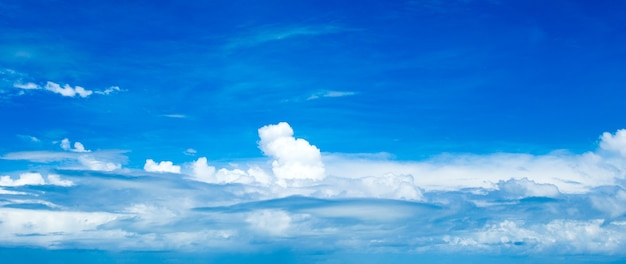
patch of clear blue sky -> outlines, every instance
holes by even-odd
[[[16,133],[45,137],[67,136],[89,142],[98,141],[97,147],[132,148],[139,156],[149,153],[172,155],[192,146],[210,158],[219,159],[259,156],[254,143],[258,126],[287,120],[303,136],[327,152],[389,152],[404,160],[448,152],[543,152],[563,148],[581,152],[593,147],[598,134],[623,127],[624,108],[620,107],[623,93],[626,44],[623,2],[560,1],[507,1],[367,1],[338,3],[322,1],[262,1],[191,1],[180,3],[155,3],[147,1],[14,1],[2,4],[1,66],[25,73],[34,82],[54,81],[95,89],[117,85],[126,91],[111,98],[92,98],[77,101],[51,94],[15,97],[2,104],[0,117],[13,125],[2,131],[3,151],[13,150]],[[319,91],[351,91],[353,96],[305,100]],[[186,119],[166,118],[163,114],[184,114]],[[50,100],[64,100],[61,105]]]

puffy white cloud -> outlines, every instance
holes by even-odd
[[[46,184],[45,180],[44,179],[40,173],[22,173],[24,174],[20,174],[18,179],[14,180],[9,176],[4,176],[0,177],[0,186],[12,186],[35,185],[42,185]]]
[[[261,128],[258,131],[260,139],[259,146],[265,155],[273,158],[272,169],[275,177],[284,184],[286,180],[322,180],[325,176],[325,169],[321,157],[320,150],[303,139],[293,137],[294,132],[290,126],[285,121],[275,125],[268,125]]]
[[[75,142],[74,145],[74,149],[71,151],[80,152],[90,152],[90,150],[86,150],[83,144],[79,142]]]
[[[600,138],[601,139],[600,146],[601,149],[611,152],[614,152],[626,157],[626,129],[619,129],[614,135],[608,132],[604,132]]]
[[[96,156],[90,155],[82,155],[78,156],[78,158],[79,163],[83,166],[82,167],[78,169],[84,169],[96,171],[112,171],[116,170],[121,169],[121,164],[104,160],[99,160]]]
[[[497,185],[500,191],[502,191],[506,198],[510,198],[517,199],[527,197],[557,197],[561,194],[558,189],[555,185],[549,184],[539,184],[526,178],[521,179],[510,179],[506,181],[500,181]]]
[[[436,252],[539,254],[622,254],[626,248],[626,191],[624,191],[626,160],[610,147],[618,145],[619,133],[608,136],[598,151],[578,154],[559,151],[542,155],[498,153],[485,155],[445,155],[418,161],[395,161],[388,155],[358,155],[324,154],[304,140],[294,138],[292,128],[286,122],[259,128],[259,147],[271,161],[253,159],[237,164],[212,163],[204,156],[178,167],[170,161],[145,160],[144,171],[182,173],[181,177],[143,172],[139,169],[120,169],[120,152],[72,152],[84,148],[67,141],[62,152],[21,152],[5,154],[2,159],[44,162],[58,161],[54,168],[66,169],[74,165],[81,170],[57,172],[62,175],[25,175],[15,179],[8,176],[0,177],[1,194],[37,197],[33,198],[14,197],[0,201],[0,221],[11,226],[0,225],[0,235],[16,245],[113,249],[171,250],[207,250],[228,249],[264,250],[268,248],[359,250],[366,252],[421,251]],[[64,188],[28,187],[37,184],[73,186],[70,193]],[[42,219],[44,206],[55,208],[55,213],[47,214],[50,219]],[[92,224],[75,223],[77,216]],[[17,217],[33,217],[32,223]],[[101,212],[103,218],[86,212]],[[93,172],[86,169],[115,172]],[[85,212],[72,212],[76,207]],[[301,174],[286,174],[290,170]]]
[[[66,187],[73,186],[74,184],[72,181],[68,180],[64,180],[58,175],[54,174],[50,174],[47,176],[48,182],[49,184],[53,185]]]
[[[67,187],[68,186],[72,186],[73,182],[69,180],[63,180],[59,175],[51,174],[50,173],[47,177],[48,180],[47,183],[43,176],[39,173],[34,173],[24,173],[20,174],[18,179],[13,180],[10,176],[4,176],[0,177],[0,186],[13,187],[17,186],[34,185],[45,185],[47,184]]]
[[[201,157],[195,161],[191,163],[191,166],[193,179],[204,182],[211,183],[218,183],[218,182],[215,176],[216,169],[212,166],[209,166],[206,157]]]
[[[61,140],[60,147],[64,150],[69,151],[71,147],[70,146],[70,142],[68,138],[63,138],[65,139]]]
[[[91,150],[87,150],[81,142],[75,142],[74,144],[74,148],[71,148],[71,143],[69,139],[68,138],[64,138],[60,143],[60,146],[63,150],[75,152],[91,152]]]
[[[89,96],[93,93],[93,91],[85,89],[85,88],[78,86],[72,88],[69,84],[65,84],[62,88],[59,84],[49,81],[45,84],[45,89],[52,92],[60,94],[63,96],[69,97],[73,97],[77,95],[81,97],[85,98]]]
[[[169,161],[162,161],[158,163],[151,159],[147,159],[145,164],[144,166],[144,170],[150,172],[165,172],[181,174],[181,167],[177,165],[173,165],[173,162]]]
[[[191,179],[203,182],[217,184],[240,183],[249,184],[256,182],[263,184],[268,184],[269,180],[267,174],[263,172],[260,168],[256,167],[251,168],[247,171],[239,169],[231,169],[221,168],[218,170],[213,166],[208,165],[207,158],[205,157],[201,157],[189,165],[191,171],[190,173]]]

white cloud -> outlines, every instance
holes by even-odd
[[[17,135],[20,139],[31,142],[40,142],[42,141],[38,138],[34,136],[26,135]]]
[[[68,180],[62,180],[59,175],[51,174],[47,176],[48,181],[46,182],[43,176],[39,173],[29,173],[24,173],[20,174],[18,179],[13,180],[10,176],[0,176],[0,186],[10,187],[30,185],[44,185],[48,184],[50,185],[65,186],[65,187],[73,185],[73,182]]]
[[[65,139],[61,140],[60,147],[64,150],[69,151],[71,147],[70,146],[70,142],[68,138],[63,138]]]
[[[52,92],[60,94],[63,96],[69,97],[73,97],[77,95],[81,97],[85,98],[92,94],[93,92],[94,91],[88,90],[82,87],[78,86],[72,88],[69,84],[65,84],[62,88],[59,84],[49,81],[45,84],[45,89]]]
[[[45,180],[44,179],[40,173],[22,173],[24,174],[20,174],[18,179],[14,180],[9,176],[4,176],[0,177],[0,186],[12,186],[35,185],[42,185],[46,184]]]
[[[193,179],[204,182],[211,183],[218,183],[218,182],[215,176],[216,169],[212,166],[209,166],[206,157],[202,157],[197,160],[191,164],[192,173]]]
[[[62,152],[40,151],[28,151],[8,153],[0,157],[0,159],[7,160],[24,160],[32,162],[45,163],[57,163],[58,168],[62,169],[79,170],[110,171],[120,169],[123,163],[127,162],[127,157],[123,153],[127,151],[113,150],[108,150],[106,151],[98,151],[92,152],[88,151],[82,152]],[[69,140],[66,145],[62,143],[62,147],[69,147]]]
[[[181,174],[181,167],[177,165],[173,165],[173,162],[169,161],[162,161],[158,163],[151,159],[147,159],[145,164],[144,166],[144,170],[148,172],[165,172]]]
[[[536,253],[554,252],[579,254],[583,252],[596,254],[600,253],[615,252],[623,247],[622,243],[626,237],[616,226],[606,225],[603,219],[593,219],[584,221],[557,219],[548,223],[528,224],[523,221],[504,220],[500,222],[487,224],[481,229],[467,236],[461,236],[455,237],[445,236],[443,240],[454,248],[469,248],[480,249],[493,252],[498,252],[508,248],[519,247],[523,249],[533,248]]]
[[[165,114],[161,116],[172,118],[182,119],[186,119],[187,117],[186,115],[180,114]]]
[[[30,245],[34,245],[48,247],[53,247],[60,241],[70,238],[80,239],[91,232],[90,237],[91,239],[99,237],[107,238],[102,232],[97,232],[99,226],[108,223],[117,219],[118,215],[109,213],[89,212],[77,212],[40,210],[30,210],[6,208],[0,208],[0,236],[3,237],[3,241],[12,241],[12,243],[26,242]]]
[[[313,94],[306,99],[308,100],[312,100],[329,97],[340,97],[351,96],[356,94],[355,92],[347,91],[323,91],[325,92],[321,92]]]
[[[619,188],[611,188],[611,190],[600,190],[591,194],[590,199],[593,207],[598,210],[607,214],[610,218],[615,218],[626,215],[626,190]]]
[[[224,167],[202,156],[180,167],[169,161],[146,160],[144,171],[180,173],[180,177],[164,174],[143,172],[140,168],[121,169],[122,155],[115,151],[71,152],[85,148],[67,141],[63,152],[17,152],[5,154],[3,160],[25,160],[57,164],[37,164],[64,176],[33,173],[0,177],[0,194],[21,195],[34,198],[14,197],[0,200],[0,237],[14,245],[53,248],[77,248],[212,251],[239,249],[262,251],[275,248],[353,250],[365,252],[460,252],[467,254],[508,252],[518,255],[546,254],[612,254],[622,256],[626,246],[626,197],[625,184],[626,158],[616,155],[621,134],[607,136],[597,151],[577,154],[560,151],[542,155],[496,153],[485,155],[445,155],[418,161],[397,161],[385,154],[361,155],[324,154],[303,139],[295,139],[293,130],[286,122],[259,128],[259,146],[270,161],[254,159]],[[72,186],[71,193],[65,188],[30,187],[37,184]],[[62,171],[69,167],[81,170]]]
[[[195,156],[197,154],[197,150],[196,150],[192,148],[189,148],[187,149],[182,153],[189,156]]]
[[[104,160],[99,160],[96,156],[90,155],[78,155],[78,161],[82,166],[77,169],[84,169],[96,171],[111,171],[118,170],[122,167],[120,163],[112,162]]]
[[[506,197],[509,198],[518,199],[526,197],[557,197],[561,194],[558,189],[555,185],[551,184],[539,184],[526,178],[516,180],[518,179],[510,179],[506,181],[500,181],[497,185],[499,190],[503,192]]]
[[[270,125],[262,127],[258,131],[260,139],[259,146],[264,154],[274,159],[272,163],[272,169],[275,177],[284,184],[286,180],[322,180],[325,176],[325,170],[321,158],[320,150],[303,139],[297,139],[293,137],[293,130],[287,123],[283,122],[275,125]]]
[[[78,152],[90,152],[90,150],[86,150],[83,144],[79,142],[75,142],[74,145],[74,149],[71,151]]]
[[[22,89],[29,90],[41,89],[42,88],[38,85],[32,82],[23,83],[21,82],[17,82],[12,85],[16,88]]]
[[[436,190],[444,190],[448,191],[466,188],[478,188],[495,189],[498,182],[513,179],[521,179],[525,178],[537,184],[550,184],[556,186],[561,193],[585,193],[595,187],[605,185],[615,185],[617,179],[623,178],[620,171],[616,171],[615,165],[596,153],[586,153],[579,155],[556,152],[545,155],[536,156],[525,154],[514,154],[500,153],[484,155],[445,155],[422,161],[415,161],[399,162],[391,160],[343,157],[339,155],[329,155],[325,157],[325,162],[327,173],[332,176],[358,178],[383,175],[388,173],[396,175],[412,175],[414,179],[414,184],[427,191]],[[544,185],[535,185],[539,188]]]
[[[102,91],[94,91],[94,93],[104,95],[109,95],[109,94],[121,91],[120,87],[116,86],[112,86]]]
[[[246,219],[253,229],[261,232],[276,236],[284,235],[287,231],[290,226],[292,219],[286,212],[279,210],[260,210],[251,213]]]
[[[71,143],[69,139],[67,138],[63,138],[65,139],[61,140],[60,147],[64,150],[69,151],[82,153],[87,152],[91,152],[91,150],[86,150],[83,144],[79,142],[75,142],[74,144],[74,148],[72,148],[70,147]]]
[[[604,132],[600,138],[601,140],[600,144],[600,148],[607,151],[617,153],[626,158],[626,129],[619,129],[614,135],[608,132]]]
[[[53,174],[49,174],[47,177],[49,184],[54,185],[66,187],[73,186],[74,184],[72,181],[68,180],[63,180],[59,175]]]

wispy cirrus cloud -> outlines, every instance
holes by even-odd
[[[311,95],[306,99],[309,100],[314,100],[322,98],[332,98],[341,97],[352,96],[357,94],[356,92],[348,91],[323,91],[321,92],[315,93]]]
[[[35,82],[26,74],[18,72],[7,68],[0,69],[0,85],[5,86],[9,86],[17,90],[18,95],[24,95],[28,91],[46,91],[58,94],[64,97],[75,97],[86,98],[94,94],[107,95],[123,91],[117,86],[112,86],[103,90],[93,90],[87,89],[81,86],[72,86],[67,83],[63,85],[52,81],[48,81],[42,85]]]
[[[56,164],[58,169],[90,170],[97,171],[111,171],[121,169],[121,165],[127,161],[127,157],[123,154],[128,151],[118,150],[101,150],[93,151],[86,149],[84,145],[79,142],[75,142],[72,149],[69,139],[66,138],[60,141],[59,146],[65,151],[29,151],[11,152],[0,156],[0,159],[7,160],[19,160],[40,163]]]
[[[271,42],[285,40],[300,37],[305,37],[332,34],[343,32],[350,30],[346,28],[334,25],[315,25],[293,26],[271,25],[255,28],[247,33],[235,38],[230,39],[224,47],[227,50],[231,50],[243,48],[249,48]]]

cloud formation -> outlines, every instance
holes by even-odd
[[[14,83],[13,87],[21,89],[30,90],[36,89],[40,89],[41,87],[38,85],[32,82],[23,83],[21,82],[18,82]]]
[[[21,173],[17,179],[13,179],[9,176],[0,176],[0,186],[5,187],[12,187],[30,185],[47,185],[45,184],[60,186],[66,186],[64,187],[72,186],[74,182],[67,180],[63,180],[59,175],[51,174],[47,175],[47,182],[44,178],[40,173]]]
[[[286,122],[282,122],[275,125],[268,125],[261,128],[258,131],[260,139],[259,143],[259,147],[264,154],[274,159],[272,162],[272,171],[281,184],[286,184],[286,180],[313,180],[315,181],[324,179],[325,175],[324,165],[321,158],[320,150],[305,140],[293,137],[294,131]]]
[[[336,97],[340,97],[351,96],[356,94],[356,92],[346,91],[325,91],[317,93],[311,95],[306,99],[309,100],[313,100],[322,98],[326,98],[330,97],[331,98]]]
[[[60,146],[63,150],[75,152],[81,152],[79,153],[87,152],[91,152],[91,150],[87,150],[82,143],[78,142],[75,142],[73,148],[70,147],[71,142],[70,141],[68,138],[63,138],[65,139],[61,140]]]
[[[69,84],[65,84],[62,88],[59,84],[49,81],[45,84],[45,89],[54,93],[57,93],[63,96],[70,97],[74,97],[78,95],[83,98],[85,98],[89,96],[94,92],[90,90],[88,90],[80,86],[71,87]]]
[[[123,91],[119,86],[111,86],[103,90],[92,90],[79,86],[72,86],[68,84],[62,85],[56,82],[48,81],[43,85],[28,80],[33,80],[28,75],[11,69],[4,68],[0,68],[0,84],[5,84],[8,86],[14,88],[19,91],[12,94],[17,95],[24,95],[28,93],[28,91],[37,91],[35,90],[47,91],[58,94],[65,97],[75,97],[86,98],[94,94],[107,95]],[[0,92],[4,92],[2,89]]]
[[[177,165],[173,165],[173,162],[169,161],[162,161],[158,163],[151,159],[147,159],[144,166],[144,170],[148,172],[157,172],[164,173],[162,172],[175,173],[180,174],[181,170],[181,167]]]
[[[498,254],[505,252],[519,255],[598,254],[622,256],[626,249],[626,158],[621,155],[622,130],[601,135],[598,150],[577,154],[560,151],[542,155],[497,153],[486,155],[446,155],[418,161],[394,161],[386,155],[325,154],[304,139],[295,138],[293,129],[286,122],[260,127],[258,146],[269,161],[255,159],[222,166],[203,157],[176,166],[173,162],[147,159],[142,170],[106,165],[121,158],[105,151],[75,152],[86,148],[61,142],[64,152],[17,152],[5,154],[2,159],[38,161],[57,166],[45,169],[55,173],[28,172],[6,173],[0,179],[0,222],[0,242],[7,241],[15,245],[38,246],[49,248],[97,248],[115,250],[172,250],[226,252],[234,248],[254,252],[278,247],[298,250],[370,252],[423,252],[477,254]],[[82,170],[67,170],[69,161]]]

